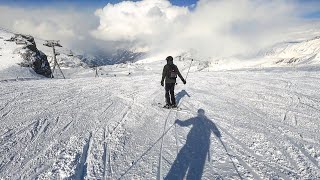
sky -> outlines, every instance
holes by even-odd
[[[109,3],[114,4],[116,4],[123,1],[124,0],[0,0],[0,4],[14,6],[29,6],[33,7],[46,6],[59,6],[57,7],[64,5],[71,6],[75,6],[85,8],[96,8],[101,7]],[[197,3],[198,0],[170,0],[171,4],[179,6],[189,6]],[[131,0],[134,1],[139,1],[137,0]]]
[[[59,39],[64,46],[70,48],[92,53],[111,53],[118,49],[124,49],[147,52],[153,55],[164,53],[178,53],[186,51],[192,51],[207,57],[222,57],[254,53],[273,44],[287,40],[294,40],[291,35],[297,31],[302,32],[319,28],[320,21],[320,0],[314,0],[193,0],[133,0],[129,1],[111,0],[21,0],[0,0],[0,27],[10,29],[16,32],[33,35],[45,39]]]
[[[24,6],[34,7],[47,6],[53,6],[57,7],[62,6],[70,6],[82,8],[96,8],[101,7],[109,3],[116,4],[123,1],[124,0],[0,0],[0,5],[17,6],[15,7]],[[191,6],[197,3],[199,1],[197,0],[170,0],[171,4],[179,6]],[[305,4],[311,4],[320,5],[320,4],[319,0],[297,0],[298,3],[302,6]],[[307,18],[320,18],[320,10],[314,12],[306,13],[305,16]],[[135,2],[140,0],[130,0]]]

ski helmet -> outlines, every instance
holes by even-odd
[[[165,59],[168,61],[173,61],[173,57],[171,56],[169,56]]]
[[[198,115],[200,115],[204,116],[205,115],[205,111],[203,109],[199,109],[198,111]]]

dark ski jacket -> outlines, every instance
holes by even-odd
[[[171,68],[170,65],[171,67],[172,65],[175,70],[177,74],[182,81],[184,81],[184,79],[181,74],[177,66],[172,63],[173,62],[168,61],[166,65],[165,65],[163,69],[162,78],[161,82],[164,82],[165,79],[165,83],[176,83],[176,78],[169,78],[169,73],[171,72],[169,72]]]

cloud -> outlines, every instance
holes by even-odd
[[[85,40],[93,41],[93,39],[88,32],[93,29],[98,25],[99,21],[94,15],[87,12],[78,11],[75,9],[67,9],[49,8],[45,7],[41,8],[34,8],[28,7],[24,8],[20,7],[16,7],[0,6],[0,14],[1,18],[0,21],[1,27],[13,30],[14,32],[33,35],[38,38],[49,40],[61,40],[61,43],[67,47],[79,48],[77,47],[83,48],[82,43],[86,43]]]
[[[172,6],[169,1],[165,0],[143,0],[145,1],[132,2],[126,1],[113,5],[114,4],[109,4],[102,9],[98,9],[95,14],[99,17],[100,21],[100,25],[96,30],[92,32],[92,35],[97,38],[109,41],[136,41],[142,43],[152,43],[152,39],[156,38],[158,36],[169,33],[171,25],[176,22],[178,18],[187,14],[189,10],[185,7]]]
[[[143,0],[139,1],[125,1],[115,4],[110,3],[99,9],[90,11],[79,8],[72,9],[55,7],[31,8],[0,6],[0,26],[22,33],[29,34],[45,39],[54,39],[61,40],[62,45],[74,49],[78,49],[93,54],[109,54],[120,48],[148,51],[150,55],[173,52],[174,53],[192,50],[202,55],[216,58],[242,54],[254,53],[270,45],[295,37],[297,31],[302,32],[314,27],[314,22],[310,23],[303,16],[311,12],[317,12],[320,8],[311,3],[307,5],[302,4],[300,0],[200,0],[194,5],[187,7],[175,6],[168,0]],[[301,34],[308,35],[306,32]]]
[[[268,1],[260,0],[230,0],[226,1],[220,0],[200,0],[191,10],[187,7],[180,7],[172,5],[169,0],[143,0],[136,2],[127,1],[116,4],[109,4],[95,13],[100,18],[100,24],[96,30],[92,31],[92,34],[95,38],[108,41],[128,42],[136,48],[146,47],[153,52],[170,51],[176,50],[179,51],[193,49],[206,56],[220,57],[241,54],[252,53],[274,43],[282,41],[288,38],[287,34],[294,27],[303,24],[302,15],[307,8],[300,8],[298,1],[280,0],[272,0]]]

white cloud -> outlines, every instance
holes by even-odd
[[[109,41],[129,42],[136,47],[147,47],[155,52],[163,51],[182,50],[194,49],[207,56],[213,56],[217,57],[226,56],[237,54],[254,52],[264,47],[286,39],[290,29],[302,23],[301,14],[298,3],[294,1],[284,0],[272,0],[268,1],[260,0],[200,0],[197,5],[190,10],[186,7],[180,7],[172,5],[168,0],[141,0],[143,1],[133,2],[128,1],[115,4],[109,4],[102,9],[97,9],[96,14],[100,20],[100,24],[98,28],[91,33],[98,39]]]
[[[113,5],[114,4],[109,4],[102,9],[98,9],[95,14],[100,18],[100,24],[97,30],[93,31],[92,33],[94,37],[101,39],[113,41],[141,41],[151,42],[154,36],[161,35],[169,30],[170,25],[176,21],[176,19],[188,13],[188,9],[185,7],[176,7],[171,5],[169,1],[165,0],[143,0],[145,1],[132,2],[126,1]]]
[[[316,10],[318,6],[303,6],[295,0],[201,0],[191,7],[181,7],[172,5],[169,0],[142,0],[137,2],[125,1],[115,4],[108,4],[104,7],[93,12],[85,11],[81,9],[43,8],[39,9],[31,8],[23,8],[0,6],[0,26],[19,32],[29,34],[46,39],[59,39],[65,47],[81,49],[85,52],[104,52],[109,53],[118,48],[125,48],[133,50],[148,50],[152,53],[175,52],[193,49],[206,56],[219,57],[237,54],[245,54],[257,51],[267,46],[292,37],[294,31],[301,31],[314,27],[301,18],[301,14]]]
[[[5,6],[0,6],[0,26],[6,28],[10,29],[18,33],[29,34],[42,39],[50,40],[52,39],[57,40],[61,40],[62,44],[68,47],[81,47],[80,42],[84,43],[83,40],[90,39],[92,40],[88,32],[93,29],[98,25],[98,21],[93,15],[79,11],[75,9],[65,9],[43,8],[39,8],[37,9],[28,7],[28,8],[9,7]]]
[[[14,21],[13,26],[12,26],[14,30],[19,32],[23,32],[27,34],[34,34],[37,36],[49,38],[59,38],[66,39],[77,38],[73,29],[71,28],[65,27],[55,22],[38,22],[31,20],[25,19],[22,19]]]

